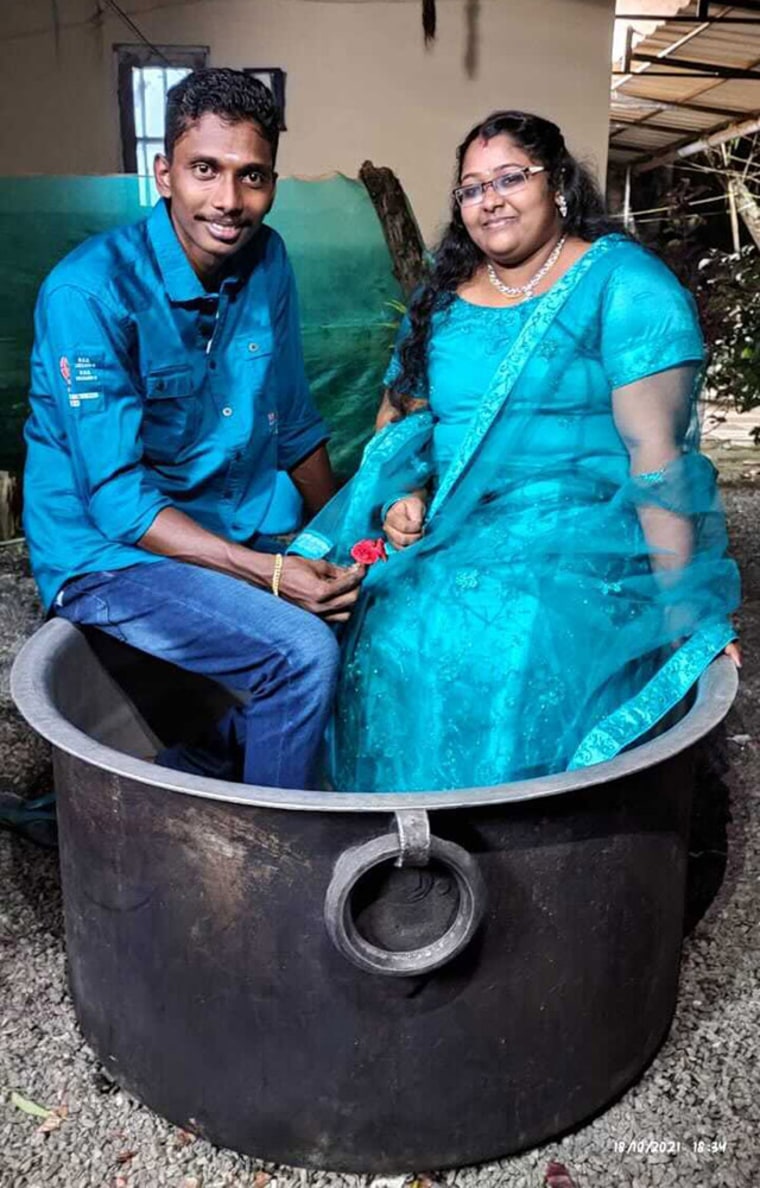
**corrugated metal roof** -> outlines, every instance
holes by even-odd
[[[697,16],[698,0],[692,0],[678,11],[678,20],[668,19],[632,45],[630,61],[614,63],[619,72],[625,64],[630,73],[613,75],[611,96],[610,161],[628,164],[643,164],[660,155],[683,147],[760,114],[760,5],[709,4],[709,20],[700,21]],[[753,72],[754,78],[718,77],[704,73],[712,69]],[[636,0],[626,0],[617,7],[624,14],[637,13]],[[730,18],[730,23],[721,24],[721,19]]]

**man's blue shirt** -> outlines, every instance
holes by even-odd
[[[33,568],[46,608],[66,580],[76,575],[161,559],[136,546],[160,510],[173,505],[210,530],[234,541],[247,541],[258,531],[273,495],[277,470],[290,470],[328,437],[325,425],[313,405],[305,379],[294,280],[281,237],[265,225],[235,259],[217,294],[204,291],[177,238],[163,200],[145,221],[92,238],[66,257],[43,283],[37,303],[31,373],[31,415],[26,425],[25,526]]]

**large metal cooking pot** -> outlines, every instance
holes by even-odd
[[[223,1146],[291,1164],[370,1172],[397,1171],[471,1163],[508,1154],[556,1135],[599,1110],[639,1075],[667,1033],[677,996],[694,744],[724,717],[736,693],[733,663],[720,657],[704,675],[689,711],[666,732],[609,762],[581,771],[486,789],[375,796],[261,788],[178,774],[140,759],[222,710],[225,695],[215,684],[55,619],[25,644],[12,673],[12,694],[25,717],[54,746],[70,987],[82,1031],[114,1078],[159,1113]]]

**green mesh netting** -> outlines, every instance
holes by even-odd
[[[317,404],[333,430],[331,453],[337,472],[350,474],[370,433],[398,317],[390,303],[401,300],[382,230],[364,186],[358,181],[335,175],[314,181],[283,179],[279,184],[275,206],[267,221],[284,236],[298,281],[307,372]],[[22,428],[27,409],[28,363],[33,333],[32,316],[38,286],[54,264],[89,235],[145,217],[156,197],[148,180],[127,175],[106,177],[68,177],[0,178],[0,236],[5,248],[0,259],[0,469],[19,470],[22,458]]]

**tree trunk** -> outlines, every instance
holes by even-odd
[[[424,243],[402,186],[391,169],[384,167],[375,167],[371,161],[365,161],[359,171],[359,176],[370,196],[381,224],[392,260],[394,274],[407,298],[418,285],[424,273]]]

